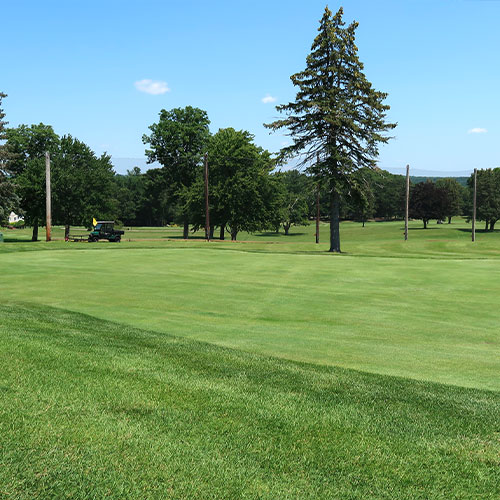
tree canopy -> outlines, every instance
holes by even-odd
[[[436,186],[432,181],[428,181],[417,184],[411,187],[409,212],[411,217],[417,219],[422,219],[425,230],[430,219],[435,219],[442,220],[445,216],[446,192],[444,188]]]
[[[268,175],[273,168],[270,153],[254,144],[254,136],[246,131],[237,131],[231,127],[217,131],[209,142],[208,153],[210,176],[210,196],[212,208],[211,217],[212,224],[220,227],[223,232],[225,227],[230,231],[231,239],[236,240],[238,232],[243,230],[251,232],[265,227],[269,222],[273,192],[270,184]],[[197,193],[201,193],[201,185]]]
[[[340,193],[350,181],[350,175],[360,167],[374,167],[379,143],[385,143],[391,138],[385,134],[397,125],[385,121],[389,106],[384,104],[387,94],[374,89],[363,72],[363,65],[358,57],[354,34],[359,23],[354,22],[345,28],[342,7],[334,16],[327,6],[320,22],[319,32],[306,59],[306,69],[291,76],[292,83],[299,88],[294,102],[278,106],[276,110],[288,116],[265,126],[275,130],[286,128],[294,143],[282,149],[281,160],[301,154],[302,164],[310,165],[310,171],[320,180],[328,185],[330,192],[330,252],[340,252],[339,216]]]
[[[3,143],[7,138],[6,131],[6,125],[9,123],[4,120],[5,116],[2,106],[2,100],[8,96],[4,93],[0,92],[0,222],[4,221],[12,210],[18,210],[18,197],[15,191],[15,187],[12,181],[12,173],[9,167],[9,161],[12,157],[12,156],[8,149],[7,145]]]
[[[477,171],[477,196],[476,200],[477,204],[476,218],[480,221],[485,221],[485,229],[493,231],[496,223],[500,218],[500,168],[482,169]],[[468,181],[468,185],[470,189],[470,198],[472,198],[473,180],[474,174],[472,174]],[[472,203],[468,203],[467,211],[470,218],[472,215]]]
[[[149,144],[150,148],[145,150],[149,162],[159,162],[164,168],[170,196],[183,206],[182,210],[184,222],[184,238],[188,238],[189,216],[188,202],[190,189],[197,178],[204,153],[207,147],[210,136],[209,126],[210,122],[206,112],[198,108],[188,106],[184,108],[176,108],[169,111],[161,109],[159,121],[148,128],[152,131],[150,135],[143,134],[143,144]]]
[[[45,218],[45,152],[54,153],[58,149],[60,139],[51,126],[42,123],[29,126],[22,124],[15,128],[8,129],[6,133],[7,145],[12,155],[9,165],[18,187],[21,208],[24,214],[25,222],[33,227],[32,241],[36,241],[38,237],[38,227]]]

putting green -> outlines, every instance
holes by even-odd
[[[472,387],[500,390],[500,335],[498,331],[498,307],[500,296],[500,261],[496,259],[452,259],[418,258],[410,259],[354,256],[308,255],[238,251],[239,246],[188,247],[166,242],[151,249],[128,246],[80,247],[78,251],[63,250],[2,253],[0,263],[0,301],[4,303],[31,302],[84,313],[95,317],[246,350],[292,359]]]

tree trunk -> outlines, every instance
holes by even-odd
[[[184,240],[189,238],[189,223],[186,217],[184,220],[183,235]]]
[[[428,228],[427,227],[427,221],[428,223],[427,219],[423,219],[424,229]]]
[[[334,186],[332,186],[330,197],[330,247],[329,252],[340,253],[340,219],[339,215],[340,205],[340,197]]]
[[[35,219],[33,223],[32,241],[34,242],[38,241],[38,219]]]
[[[222,224],[220,227],[220,234],[219,238],[220,240],[224,240],[225,238],[225,224]]]
[[[284,227],[285,236],[286,235],[290,234],[289,233],[289,230],[291,225],[289,224],[284,224],[283,228]]]
[[[365,225],[365,221],[363,218],[362,222],[362,226],[364,229]]]
[[[70,226],[71,225],[67,224],[65,226],[65,241],[68,241],[69,240]]]
[[[485,231],[488,231],[489,223],[489,222],[487,219],[485,222]]]
[[[213,240],[214,236],[214,226],[212,226],[214,225],[210,226],[209,237],[210,240]]]
[[[231,230],[231,241],[235,241],[237,240],[237,236],[238,230]]]
[[[489,231],[494,231],[494,227],[495,227],[496,220],[491,220],[490,223]]]
[[[450,215],[448,218],[448,224],[451,224],[452,218]]]

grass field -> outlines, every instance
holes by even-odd
[[[150,498],[497,498],[500,494],[500,335],[498,331],[498,305],[500,297],[500,233],[478,233],[476,244],[470,244],[470,226],[461,220],[422,231],[418,222],[412,222],[409,242],[402,242],[402,223],[342,224],[343,255],[327,254],[327,244],[312,244],[314,227],[296,228],[293,235],[242,235],[241,242],[182,241],[179,228],[128,230],[123,243],[26,242],[28,231],[9,231],[0,247],[0,380],[0,498]],[[322,225],[322,237],[327,240],[327,227]]]

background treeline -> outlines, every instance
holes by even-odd
[[[264,201],[258,193],[245,187],[249,196],[248,200],[240,193],[243,213],[254,204],[255,230],[282,230],[287,234],[291,226],[304,224],[316,217],[316,199],[318,186],[313,177],[297,170],[288,170],[281,172],[269,172],[267,176],[268,188],[267,213],[265,207],[265,189]],[[123,175],[116,174],[115,178],[119,191],[120,209],[117,217],[127,225],[163,226],[167,223],[182,223],[182,214],[169,192],[169,186],[162,174],[162,169],[152,169],[142,175],[137,167]],[[349,190],[342,194],[341,215],[343,219],[364,222],[370,219],[385,220],[400,219],[404,217],[405,177],[382,170],[359,169]],[[471,204],[469,190],[453,178],[437,178],[436,182],[420,179],[416,182],[411,178],[410,216],[427,222],[432,219],[451,222],[451,217],[468,214]],[[203,191],[203,177],[200,170],[199,179],[191,195],[190,217],[197,229],[203,226],[205,214]],[[217,200],[218,191],[227,192],[220,188],[217,175],[222,173],[226,180],[232,179],[228,173],[214,172],[209,160],[211,196],[211,218],[218,227],[217,209],[221,210],[222,200]],[[320,215],[322,220],[328,220],[330,198],[328,190],[320,187]],[[259,211],[255,200],[264,202]]]
[[[143,173],[137,166],[123,175],[114,173],[110,155],[97,156],[87,145],[70,135],[58,136],[49,125],[41,124],[8,128],[0,105],[0,220],[4,225],[11,209],[24,216],[26,224],[33,227],[33,240],[37,239],[39,226],[45,222],[45,151],[51,156],[53,223],[65,226],[68,234],[71,225],[89,226],[92,218],[113,219],[127,226],[163,226],[174,223],[184,226],[184,238],[205,225],[204,162],[208,161],[210,202],[211,237],[236,239],[240,231],[283,231],[287,234],[292,226],[304,225],[316,217],[316,201],[319,196],[320,215],[323,220],[328,220],[331,198],[329,190],[311,171],[286,170],[281,171],[270,153],[255,144],[253,134],[227,127],[211,135],[206,111],[188,106],[160,112],[159,122],[150,126],[150,134],[143,136],[149,161],[160,163],[161,168],[153,168]],[[341,218],[364,222],[370,219],[385,220],[404,218],[405,178],[379,169],[361,168],[348,177],[340,194]],[[436,179],[413,178],[410,196],[410,217],[422,220],[425,228],[431,219],[451,222],[452,217],[460,215],[470,216],[472,210],[471,179],[440,178]],[[500,169],[487,169],[478,171],[477,218],[484,221],[486,230],[493,230],[500,215]]]

